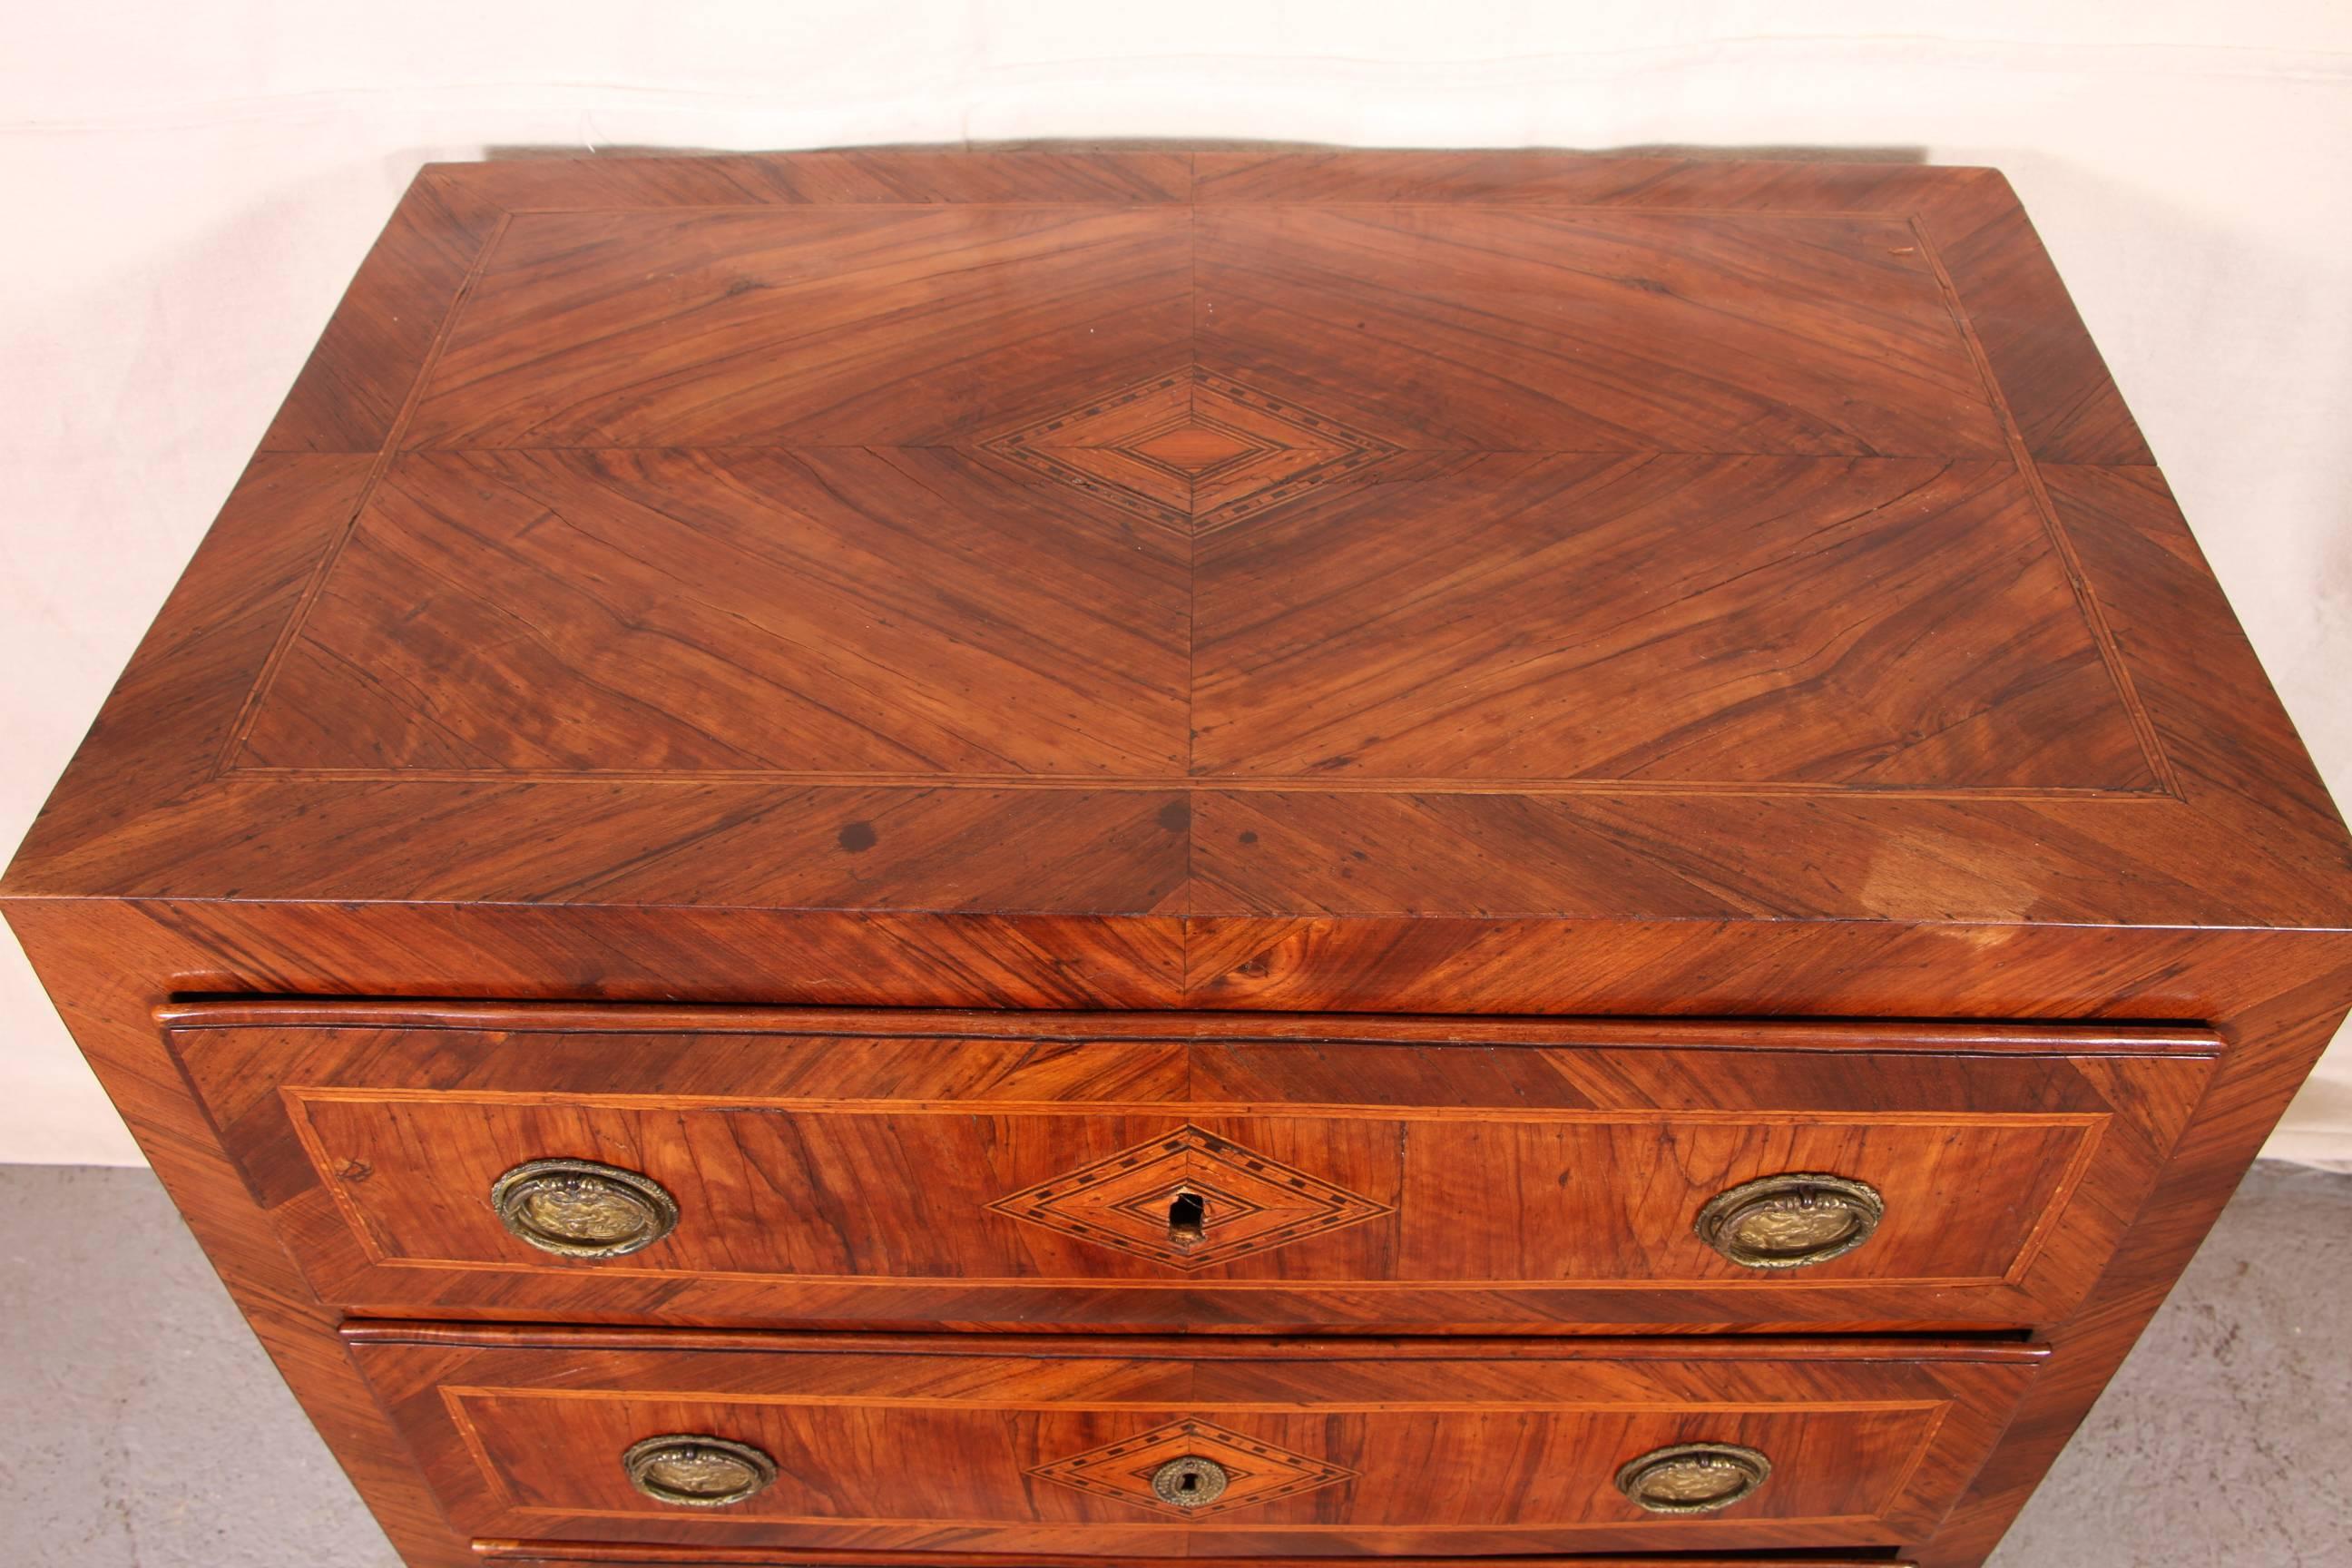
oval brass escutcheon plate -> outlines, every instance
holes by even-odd
[[[1213,1460],[1195,1456],[1183,1456],[1162,1464],[1152,1477],[1153,1490],[1160,1499],[1180,1508],[1199,1508],[1215,1500],[1227,1489],[1228,1478],[1226,1471]]]
[[[1718,1194],[1704,1206],[1693,1226],[1701,1239],[1730,1261],[1751,1268],[1791,1268],[1821,1263],[1855,1249],[1870,1238],[1885,1215],[1884,1199],[1875,1188],[1859,1180],[1821,1173],[1789,1173],[1747,1183]]]
[[[578,1159],[552,1158],[530,1161],[503,1173],[491,1188],[490,1202],[507,1231],[541,1251],[578,1258],[612,1258],[636,1252],[667,1236],[678,1221],[679,1208],[667,1191],[650,1177],[617,1167]]]
[[[1763,1485],[1772,1470],[1769,1459],[1757,1450],[1731,1444],[1694,1443],[1655,1450],[1628,1463],[1619,1470],[1615,1483],[1627,1498],[1645,1510],[1660,1513],[1688,1514],[1710,1512],[1732,1506],[1750,1496]]]
[[[750,1445],[708,1436],[681,1434],[650,1437],[631,1446],[623,1456],[624,1469],[635,1489],[667,1505],[693,1507],[720,1507],[742,1501],[762,1490],[776,1479],[778,1468],[768,1454]]]

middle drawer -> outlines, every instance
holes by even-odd
[[[1908,1026],[1265,1019],[1194,1016],[942,1015],[285,1003],[173,1008],[167,1032],[230,1150],[326,1300],[383,1313],[831,1326],[1333,1329],[2027,1325],[2062,1313],[2097,1274],[2206,1080],[2213,1041],[2198,1032]]]
[[[1897,1546],[1929,1535],[1985,1459],[2047,1352],[2002,1342],[1564,1338],[1292,1341],[1244,1338],[819,1335],[377,1322],[346,1329],[355,1357],[456,1528],[483,1541],[671,1543],[679,1547],[1001,1553],[1007,1559],[1275,1558],[1822,1550]]]

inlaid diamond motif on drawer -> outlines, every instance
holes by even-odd
[[[1097,1496],[1111,1498],[1190,1519],[1205,1518],[1297,1495],[1354,1478],[1358,1472],[1202,1420],[1183,1418],[1110,1444],[1033,1468],[1028,1474]],[[1187,1458],[1211,1461],[1223,1472],[1223,1485],[1208,1501],[1191,1505],[1167,1500],[1155,1489],[1154,1479],[1165,1466]]]
[[[999,1212],[1087,1241],[1187,1270],[1226,1263],[1388,1214],[1391,1208],[1200,1128],[1188,1126],[999,1200],[989,1206]]]

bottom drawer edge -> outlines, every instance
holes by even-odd
[[[1068,1556],[933,1552],[848,1552],[820,1549],[732,1548],[484,1539],[472,1543],[483,1562],[525,1568],[1194,1568],[1222,1562],[1258,1568],[1332,1568],[1349,1562],[1386,1568],[1916,1568],[1907,1560],[1845,1552],[1771,1555],[1696,1556],[1685,1553],[1623,1555],[1403,1556],[1349,1559],[1328,1557],[1207,1557]]]

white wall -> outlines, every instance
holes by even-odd
[[[1935,161],[1999,164],[2020,189],[2338,799],[2352,790],[2352,6],[2336,0],[2077,0],[1604,5],[1187,0],[1183,5],[711,3],[375,4],[79,0],[12,8],[0,60],[0,845],[14,844],[218,504],[372,237],[418,162],[519,145],[765,147],[1058,137],[1265,138],[1378,145],[1920,147]],[[11,942],[0,942],[0,1160],[104,1162],[137,1158]],[[2307,1094],[2281,1148],[2352,1160],[2352,1052],[2340,1041],[2333,1079]]]

